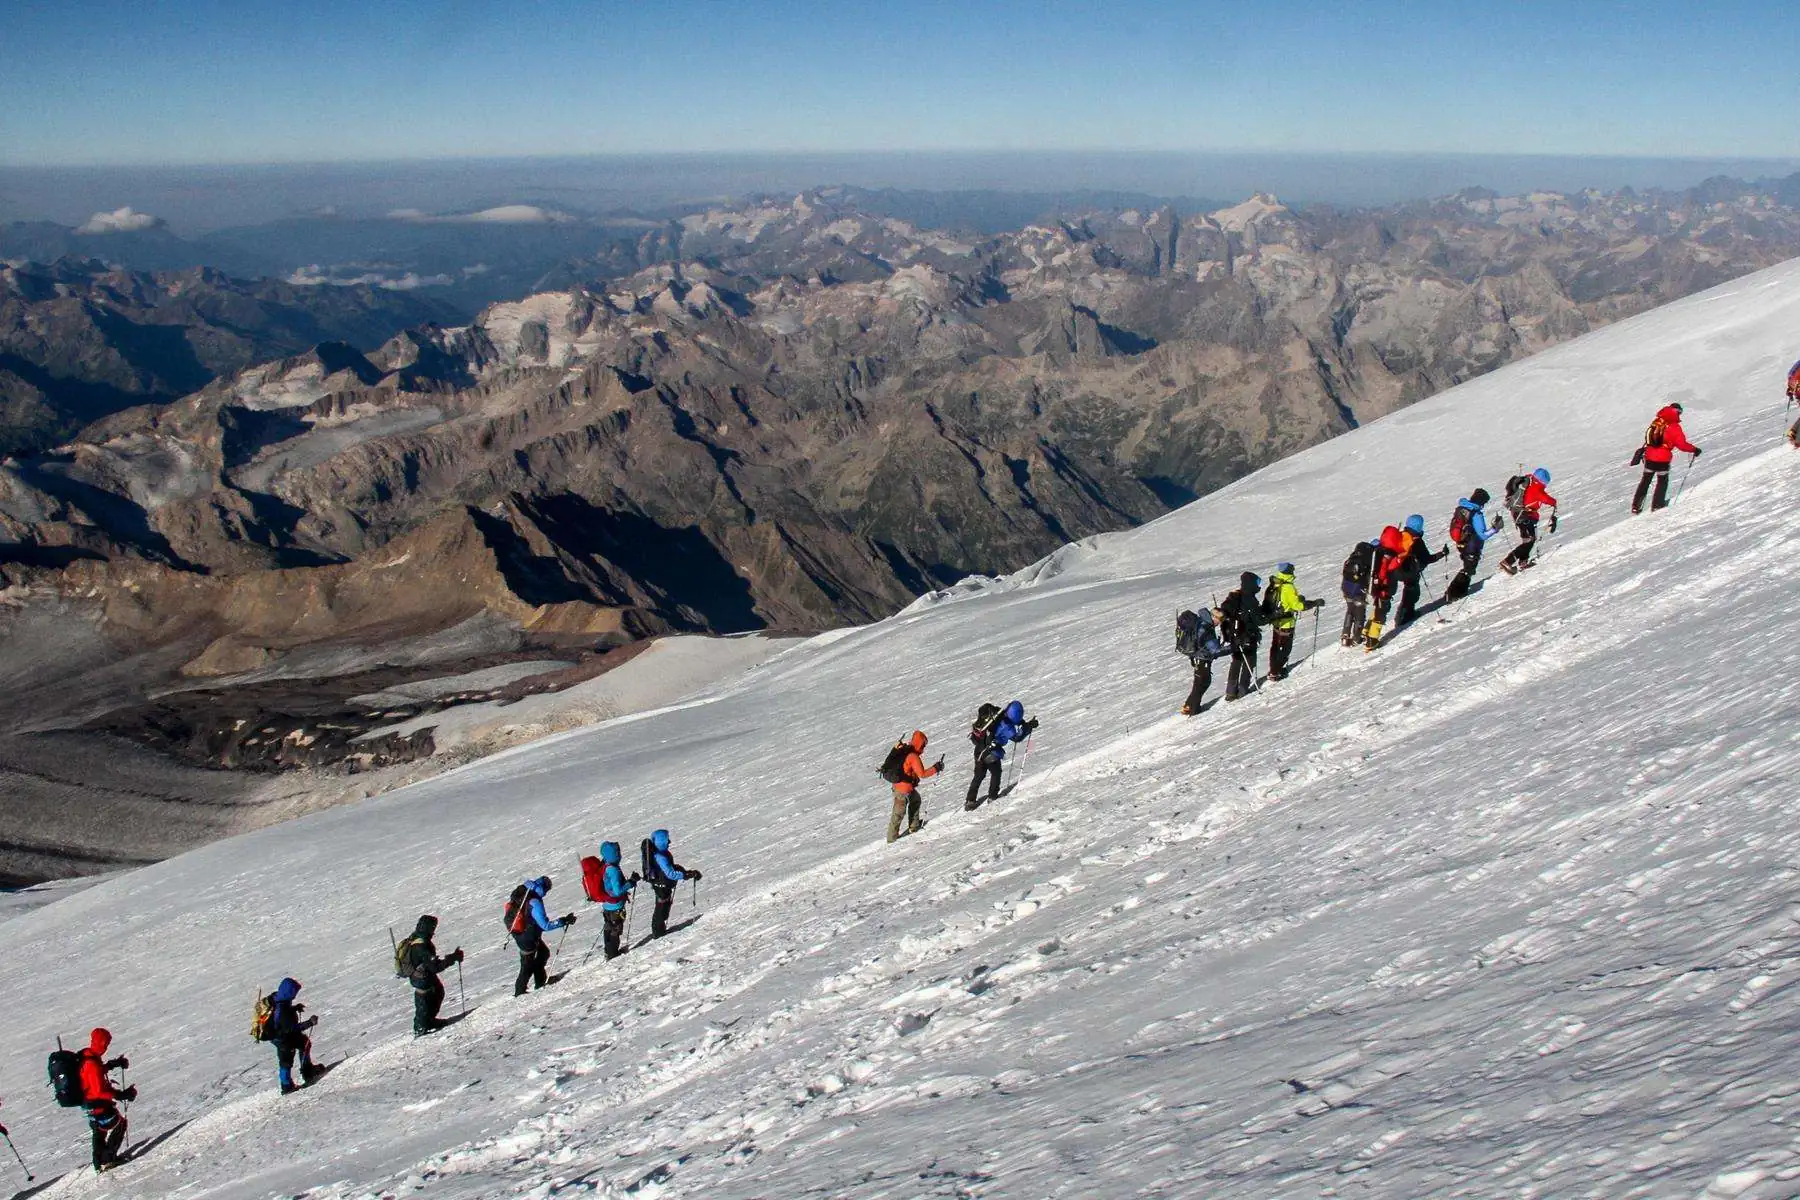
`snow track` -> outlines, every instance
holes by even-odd
[[[1300,1196],[1789,1197],[1799,1194],[1799,885],[1800,629],[1786,616],[1800,598],[1800,457],[1773,445],[1781,377],[1800,318],[1800,265],[1788,265],[1550,352],[1255,475],[1162,521],[864,630],[813,640],[695,702],[560,736],[381,798],[288,823],[119,877],[0,925],[7,1114],[20,1144],[78,1162],[80,1121],[20,1094],[53,1036],[104,1020],[134,1063],[136,1135],[170,1134],[145,1157],[102,1179],[74,1173],[41,1195],[220,1197]],[[1568,514],[1540,564],[1408,629],[1373,656],[1336,646],[1335,571],[1351,541],[1415,509],[1439,516],[1475,482],[1496,489],[1521,452],[1550,462]],[[631,846],[657,824],[673,829],[678,857],[706,870],[699,919],[615,962],[580,965],[549,990],[515,1001],[496,914],[513,881],[545,870],[558,879],[551,906],[584,912],[554,970],[573,965],[599,932],[597,911],[578,902],[574,859],[605,835]],[[1181,720],[1187,670],[1171,651],[1173,614],[1280,557],[1296,560],[1303,590],[1332,596],[1316,655],[1254,697]],[[442,945],[469,948],[470,1017],[415,1043],[382,926],[441,914]],[[323,1062],[349,1058],[314,1090],[277,1098],[269,1052],[243,1036],[252,991],[288,972],[305,981]],[[1681,396],[1706,455],[1676,509],[1627,520],[1625,457],[1656,402]],[[965,814],[966,723],[977,701],[1017,695],[1044,719],[1016,791]],[[880,842],[889,800],[872,771],[887,743],[918,725],[952,766],[926,789],[929,827],[891,847]],[[1521,447],[1498,446],[1491,416],[1503,403]]]

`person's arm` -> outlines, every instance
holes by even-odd
[[[1696,455],[1701,451],[1690,443],[1678,422],[1667,427],[1666,431],[1665,444],[1674,451],[1684,452]]]
[[[534,895],[530,900],[529,911],[531,918],[541,931],[548,932],[563,928],[568,922],[568,917],[552,922],[548,917],[544,906],[542,897]]]
[[[655,850],[654,858],[660,872],[665,878],[678,882],[685,878],[685,873],[679,865],[675,863],[670,853],[665,850]]]

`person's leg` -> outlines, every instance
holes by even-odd
[[[668,919],[671,913],[675,890],[673,885],[654,887],[655,900],[651,924],[651,933],[653,938],[660,938],[666,934]]]
[[[907,791],[897,786],[893,790],[892,804],[886,839],[889,843],[896,841],[899,836],[907,805]],[[976,785],[973,781],[970,786],[971,799]],[[978,774],[975,781],[979,780]]]
[[[1000,791],[1004,769],[1004,760],[995,758],[987,763],[988,784],[987,799],[991,801],[997,798]]]
[[[1192,685],[1182,709],[1183,713],[1190,715],[1199,711],[1203,703],[1204,694],[1211,682],[1211,669],[1210,662],[1202,660],[1194,664]]]
[[[297,1090],[293,1077],[293,1070],[295,1055],[295,1047],[291,1042],[283,1041],[277,1043],[278,1067],[278,1078],[281,1090],[284,1094]]]
[[[1366,597],[1345,600],[1345,615],[1340,640],[1343,645],[1350,646],[1360,643],[1366,623]]]
[[[1670,473],[1669,467],[1665,465],[1657,473],[1656,483],[1652,506],[1653,511],[1665,508],[1668,503],[1668,497]]]
[[[923,824],[921,812],[922,798],[921,794],[915,789],[909,798],[906,827],[908,833],[916,832],[922,828]]]
[[[532,980],[535,988],[541,989],[547,986],[548,974],[548,965],[552,954],[549,945],[544,942],[540,942],[533,954],[533,963]]]
[[[1421,595],[1421,579],[1410,578],[1402,582],[1400,602],[1396,614],[1396,625],[1402,627],[1411,624],[1417,617],[1417,608]]]
[[[1634,492],[1631,507],[1633,514],[1640,513],[1656,472],[1652,466],[1646,466],[1642,472]]]
[[[965,809],[972,809],[977,807],[980,788],[986,772],[987,763],[986,755],[976,757],[973,775],[965,796]]]
[[[519,955],[519,970],[515,981],[514,992],[515,996],[521,996],[525,994],[531,981],[536,950],[528,951],[520,948]]]
[[[603,932],[604,954],[607,959],[616,958],[621,952],[621,943],[625,926],[625,909],[603,911]]]
[[[92,1165],[97,1172],[105,1170],[110,1162],[110,1155],[108,1151],[108,1142],[111,1126],[104,1126],[90,1113],[91,1149]]]

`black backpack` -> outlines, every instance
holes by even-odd
[[[58,1105],[64,1107],[81,1107],[85,1102],[80,1076],[80,1056],[77,1052],[63,1048],[59,1038],[58,1049],[49,1054],[47,1066],[48,1079]]]
[[[905,781],[904,766],[906,759],[911,752],[910,742],[899,741],[889,750],[878,771],[882,779],[892,785]]]
[[[641,876],[644,881],[654,883],[673,881],[657,866],[656,859],[657,852],[654,842],[651,838],[645,838],[640,843],[641,867]]]
[[[1198,615],[1191,611],[1184,610],[1178,614],[1176,647],[1179,654],[1192,660],[1201,653],[1200,640],[1200,623]]]
[[[1359,588],[1366,589],[1372,576],[1375,554],[1375,546],[1365,541],[1357,544],[1345,561],[1343,568],[1343,582],[1354,585]]]
[[[1532,480],[1531,475],[1517,474],[1508,479],[1505,491],[1505,503],[1508,510],[1516,521],[1522,518],[1525,494]]]
[[[1004,711],[1000,706],[990,703],[983,703],[979,707],[970,732],[970,740],[979,749],[990,739]]]

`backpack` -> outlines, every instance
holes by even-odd
[[[396,978],[410,978],[412,974],[412,968],[409,962],[411,948],[420,943],[419,936],[413,934],[397,943],[394,953],[394,969]]]
[[[1667,420],[1659,413],[1652,421],[1647,429],[1643,444],[1644,449],[1659,448],[1663,446]]]
[[[1196,613],[1184,610],[1178,614],[1176,647],[1179,654],[1192,660],[1201,653],[1200,636],[1200,619]]]
[[[1004,711],[1000,706],[989,703],[983,703],[978,708],[970,733],[970,740],[978,748],[982,747],[991,737]]]
[[[58,1049],[49,1054],[47,1066],[48,1079],[58,1105],[64,1107],[80,1107],[86,1102],[80,1079],[80,1055],[75,1051],[63,1048],[59,1038]]]
[[[253,1011],[251,1034],[253,1040],[260,1043],[270,1039],[270,1028],[274,1014],[274,1001],[272,995],[264,995],[259,993]]]
[[[1454,511],[1449,524],[1449,537],[1452,543],[1460,547],[1473,535],[1472,520],[1472,510],[1459,504]]]
[[[644,838],[640,844],[641,864],[641,876],[645,881],[658,882],[666,881],[666,877],[656,864],[656,848],[654,842],[651,838]]]
[[[609,899],[604,890],[604,866],[598,856],[583,856],[579,861],[584,892],[589,901],[599,903]]]
[[[1532,479],[1531,475],[1517,474],[1508,479],[1505,490],[1505,505],[1516,522],[1520,519],[1524,510],[1524,497]]]
[[[528,906],[529,892],[523,883],[515,887],[503,909],[503,923],[509,932],[515,934],[523,932],[525,920],[529,910]]]
[[[896,784],[905,781],[904,764],[911,751],[910,743],[900,740],[890,749],[877,771],[883,780],[891,784]]]
[[[1261,601],[1261,612],[1265,622],[1269,622],[1280,616],[1282,612],[1279,602],[1279,588],[1272,577],[1264,589]]]

